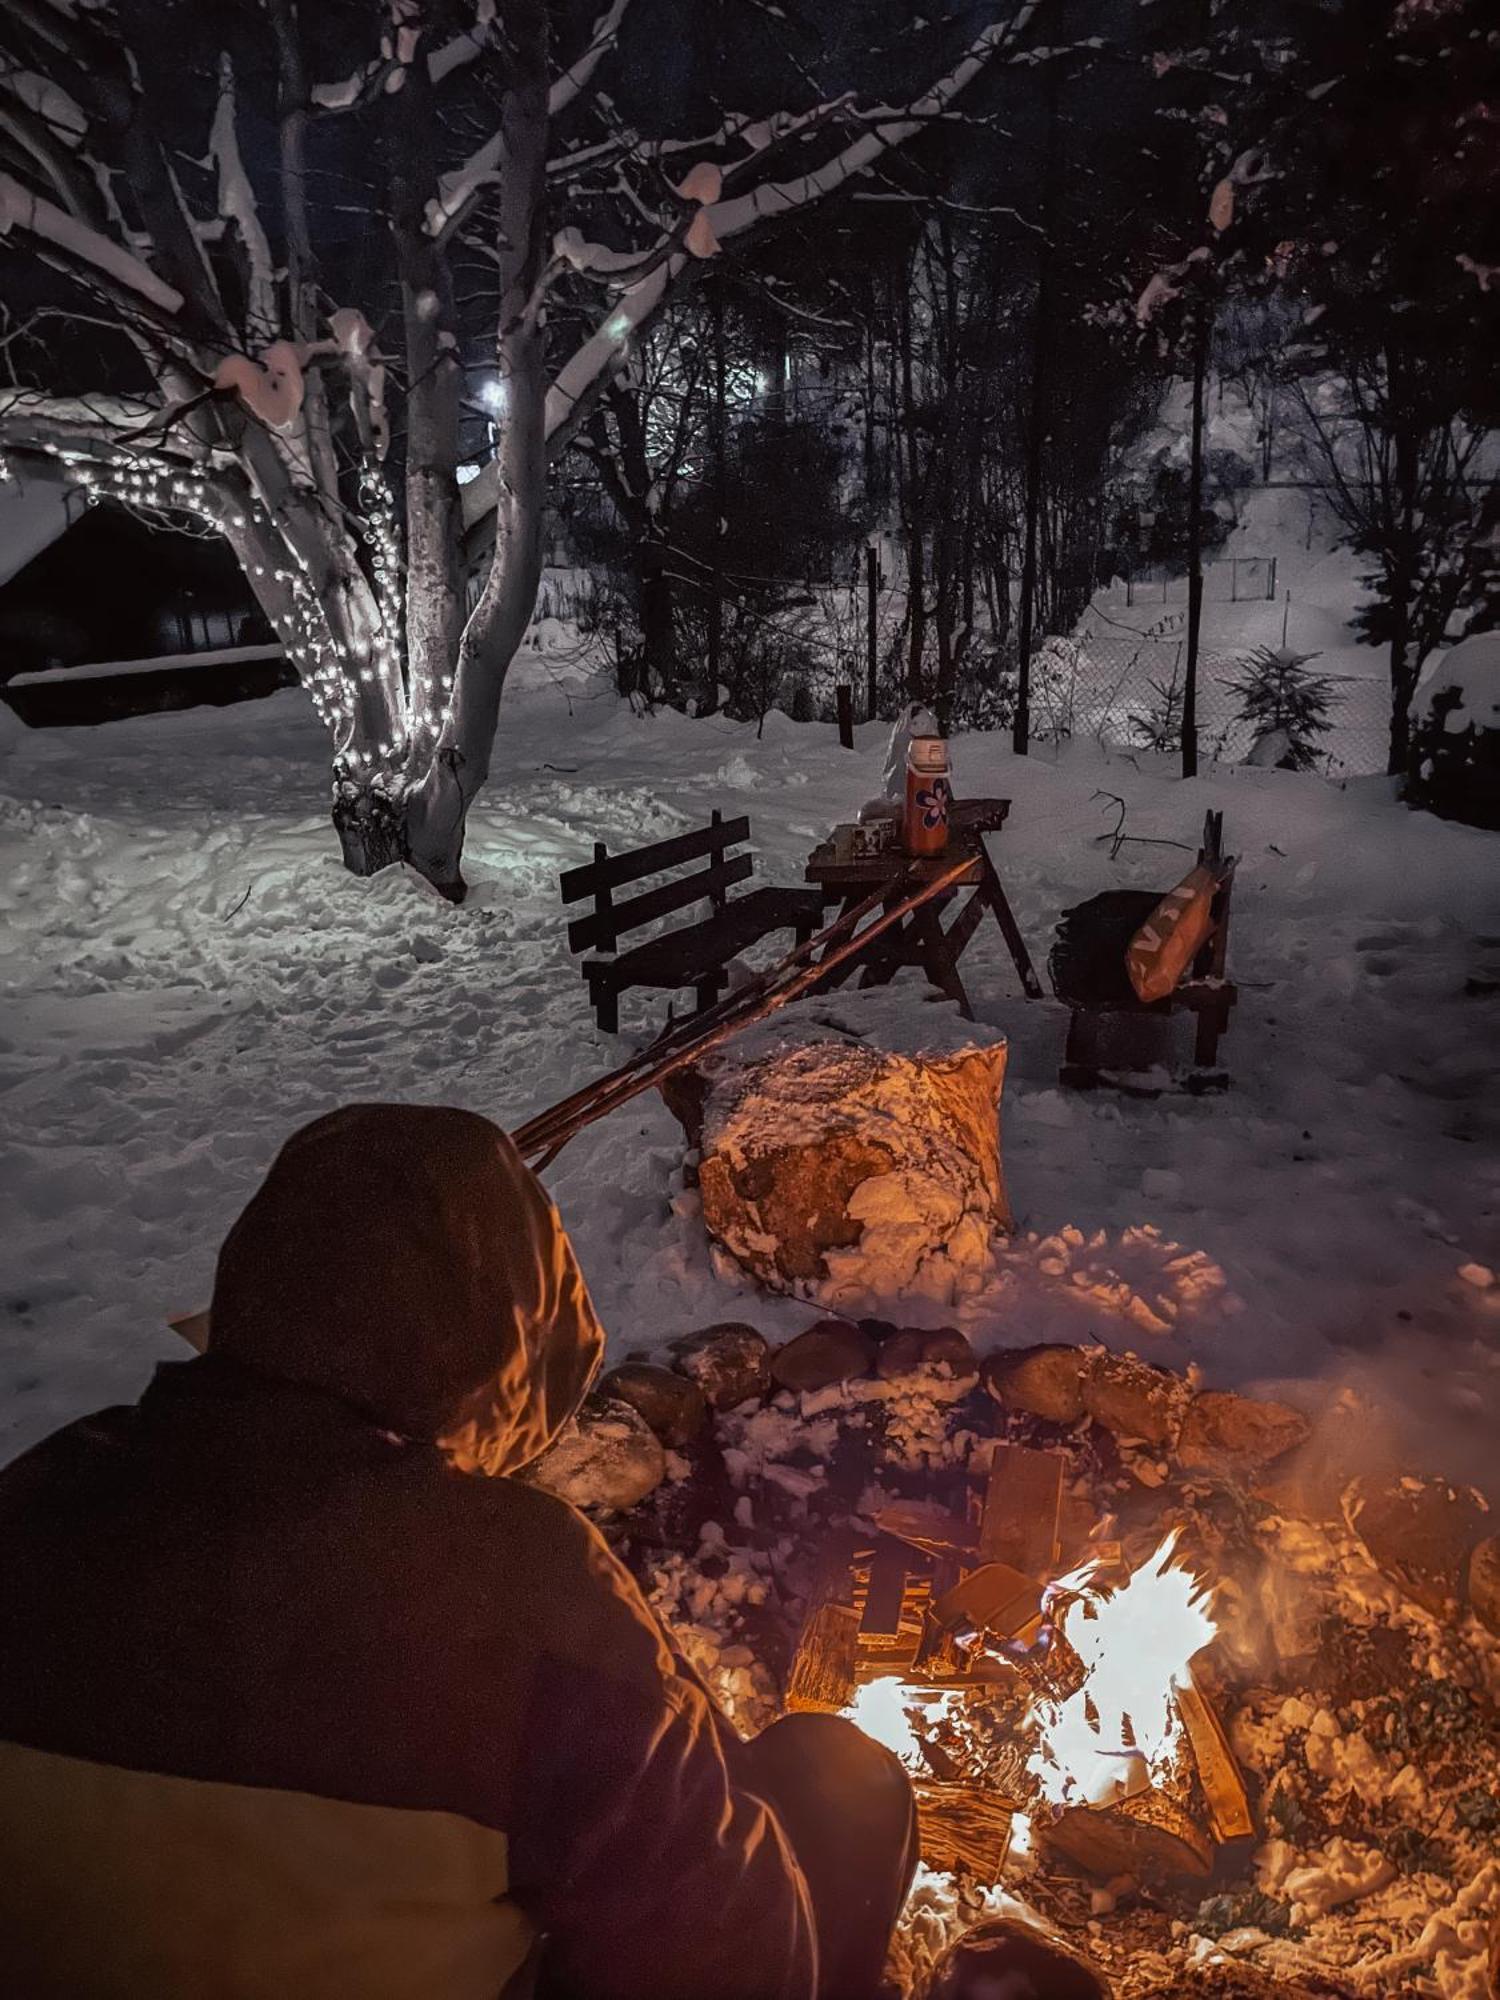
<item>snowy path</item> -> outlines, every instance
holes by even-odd
[[[0,1456],[95,1403],[130,1394],[174,1344],[161,1318],[206,1300],[217,1242],[284,1134],[336,1101],[379,1095],[465,1103],[513,1124],[619,1058],[619,1045],[596,1036],[563,941],[555,877],[601,838],[627,845],[702,819],[713,804],[746,810],[771,876],[792,882],[815,839],[879,783],[880,731],[842,754],[829,730],[770,719],[764,737],[722,720],[634,719],[606,692],[533,665],[507,702],[499,776],[470,838],[474,898],[455,912],[398,875],[357,884],[340,871],[323,814],[322,741],[299,696],[0,743],[0,1098],[5,1110],[5,1255],[0,1277]],[[1500,1379],[1500,1296],[1460,1277],[1464,1264],[1500,1265],[1500,1126],[1494,1052],[1500,1047],[1500,840],[1396,807],[1383,779],[1336,788],[1280,772],[1217,772],[1189,786],[1080,745],[1061,762],[1022,760],[988,737],[956,746],[960,788],[1016,799],[996,854],[1038,961],[1058,908],[1112,884],[1167,884],[1178,871],[1172,849],[1128,847],[1111,863],[1096,788],[1129,800],[1128,832],[1194,842],[1206,805],[1220,805],[1241,864],[1231,965],[1243,995],[1225,1051],[1237,1088],[1225,1099],[1142,1102],[1063,1095],[1054,1083],[1065,1018],[1053,1003],[1026,1005],[993,932],[965,960],[977,1010],[1014,1038],[1005,1109],[1006,1176],[1023,1230],[962,1322],[985,1344],[1091,1336],[1181,1365],[1196,1358],[1214,1380],[1380,1379],[1427,1437],[1425,1457],[1496,1487],[1490,1438]],[[550,1176],[618,1348],[652,1346],[690,1325],[733,1313],[784,1333],[808,1312],[719,1283],[679,1188],[677,1130],[656,1099],[640,1100],[569,1147]],[[644,1029],[653,1003],[639,994],[626,1023]]]

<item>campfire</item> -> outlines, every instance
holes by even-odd
[[[896,1976],[920,2000],[942,1955],[975,1919],[1022,1903],[1051,1937],[1094,1963],[1119,2000],[1178,1995],[1482,1997],[1500,1911],[1500,1636],[1500,1544],[1476,1496],[1401,1468],[1365,1407],[1335,1398],[1316,1425],[1286,1405],[1204,1389],[1193,1377],[1100,1349],[1040,1347],[976,1357],[961,1332],[823,1318],[777,1348],[747,1324],[720,1325],[680,1337],[661,1362],[617,1369],[542,1477],[592,1508],[736,1723],[751,1733],[790,1708],[841,1713],[895,1752],[914,1778],[924,1865],[897,1938]]]
[[[924,1859],[933,1868],[961,1868],[983,1887],[998,1882],[1014,1841],[1026,1852],[1039,1840],[1105,1877],[1128,1872],[1156,1878],[1209,1873],[1213,1846],[1252,1831],[1245,1791],[1226,1738],[1193,1676],[1192,1661],[1216,1634],[1207,1589],[1169,1535],[1131,1572],[1101,1531],[1087,1560],[1060,1576],[1032,1573],[983,1553],[1002,1542],[1024,1554],[1055,1557],[1062,1457],[1004,1444],[996,1448],[985,1501],[972,1524],[906,1503],[880,1513],[875,1544],[852,1551],[843,1590],[837,1581],[805,1623],[787,1686],[790,1707],[836,1709],[897,1754],[916,1782]],[[1021,1495],[1033,1510],[1019,1518],[1010,1509]]]

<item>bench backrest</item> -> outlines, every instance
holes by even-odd
[[[623,935],[706,898],[722,910],[730,888],[752,877],[754,864],[750,852],[730,856],[728,850],[749,840],[750,823],[746,815],[727,821],[715,810],[708,826],[611,856],[605,844],[595,842],[593,862],[565,872],[560,877],[561,899],[567,905],[592,896],[593,912],[568,924],[569,951],[613,950]],[[615,890],[704,858],[709,865],[618,903]]]
[[[1236,862],[1236,857],[1225,857],[1223,846],[1223,813],[1210,810],[1205,817],[1203,840],[1198,856],[1199,864],[1210,868],[1217,878],[1218,884],[1212,903],[1213,929],[1195,958],[1191,969],[1192,977],[1223,977],[1226,964],[1230,905]]]

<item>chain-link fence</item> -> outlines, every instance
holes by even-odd
[[[1203,594],[1206,602],[1237,602],[1274,601],[1277,594],[1278,559],[1275,555],[1216,558],[1203,562]],[[1189,581],[1180,566],[1148,565],[1133,568],[1125,577],[1116,577],[1098,594],[1096,602],[1132,608],[1138,605],[1186,603]]]
[[[1031,727],[1039,740],[1092,737],[1113,747],[1170,752],[1180,748],[1187,654],[1184,616],[1164,622],[1175,628],[1138,635],[1122,633],[1047,638],[1032,658]],[[1389,695],[1373,655],[1371,677],[1333,676],[1329,728],[1317,738],[1317,768],[1335,779],[1385,771],[1389,740]],[[1244,697],[1232,684],[1244,675],[1250,648],[1241,651],[1205,650],[1198,656],[1197,717],[1201,757],[1241,762],[1253,748],[1256,731],[1243,715]]]

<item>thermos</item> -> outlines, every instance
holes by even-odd
[[[929,856],[943,852],[948,842],[950,791],[947,741],[938,736],[912,736],[907,751],[904,845],[908,855]]]

